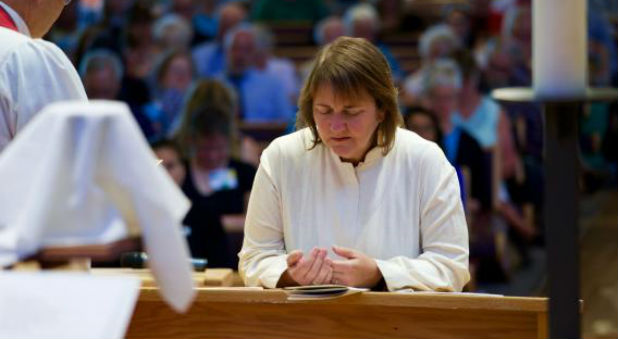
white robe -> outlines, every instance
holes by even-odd
[[[0,153],[30,119],[49,103],[65,100],[81,100],[86,101],[87,97],[82,83],[73,65],[64,53],[55,45],[41,39],[32,39],[26,25],[19,15],[4,3],[0,2],[1,6],[8,12],[18,28],[19,32],[0,27],[0,78]]]
[[[356,249],[375,259],[390,291],[401,289],[460,291],[469,279],[468,264],[468,231],[461,201],[456,173],[438,146],[407,130],[398,129],[393,149],[384,157],[380,148],[373,148],[358,166],[342,162],[336,154],[322,143],[310,151],[312,137],[308,128],[277,139],[264,151],[251,194],[245,226],[245,239],[240,256],[239,271],[246,285],[274,288],[286,267],[286,253],[298,249],[306,253],[315,246],[329,249],[334,245]],[[337,258],[333,253],[329,252],[330,258]]]

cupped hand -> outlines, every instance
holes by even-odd
[[[377,265],[376,261],[359,251],[342,247],[333,246],[333,252],[344,259],[340,260],[332,260],[332,283],[354,287],[371,288],[377,285],[382,278],[382,274]]]

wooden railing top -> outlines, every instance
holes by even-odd
[[[413,292],[409,293],[377,292],[363,292],[358,294],[335,299],[319,300],[308,301],[313,303],[331,303],[357,305],[376,305],[398,307],[409,307],[443,309],[504,310],[511,311],[536,312],[547,312],[548,298],[530,297],[514,297],[468,293],[437,293]],[[267,289],[235,287],[225,288],[206,288],[198,288],[197,302],[261,303],[278,304],[305,302],[307,301],[291,301],[287,300],[287,294],[281,289]],[[149,287],[141,288],[141,301],[161,301],[157,288]]]

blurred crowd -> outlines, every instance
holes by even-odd
[[[342,36],[362,37],[374,43],[383,53],[391,67],[405,121],[405,127],[440,145],[459,175],[462,197],[469,222],[472,266],[477,281],[506,281],[516,268],[527,265],[529,246],[543,245],[543,132],[541,108],[534,104],[502,104],[491,99],[491,89],[514,86],[532,86],[532,17],[530,0],[454,0],[450,1],[410,0],[353,1],[349,0],[260,0],[248,1],[216,0],[73,0],[47,37],[63,49],[79,71],[89,98],[126,101],[144,134],[169,172],[194,205],[185,220],[185,229],[193,256],[208,258],[212,267],[235,267],[242,236],[242,218],[264,140],[255,134],[255,130],[276,134],[294,130],[297,100],[304,79],[311,68],[311,58],[318,48]],[[616,106],[594,102],[580,115],[581,190],[592,191],[616,181],[618,119]],[[592,87],[618,86],[618,63],[616,26],[618,22],[618,1],[588,1],[589,82]]]

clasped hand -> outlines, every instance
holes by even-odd
[[[337,246],[333,246],[332,250],[337,255],[343,259],[337,260],[332,260],[327,257],[327,250],[322,248],[313,248],[306,256],[299,250],[292,251],[287,257],[287,269],[280,280],[280,287],[296,285],[338,284],[355,287],[363,287],[370,288],[376,285],[382,277],[382,275],[376,264],[375,260],[358,251]]]

